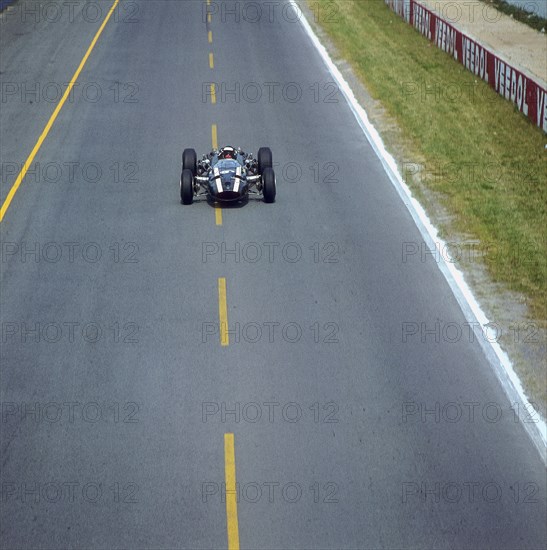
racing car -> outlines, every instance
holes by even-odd
[[[261,147],[258,151],[257,158],[231,146],[226,146],[219,149],[215,149],[198,160],[195,149],[184,149],[182,156],[182,170],[180,182],[180,189],[181,203],[187,205],[192,204],[194,197],[206,195],[209,200],[221,202],[243,201],[247,199],[249,195],[262,195],[264,202],[273,204],[276,194],[276,181],[274,171],[272,167],[272,153],[269,147]]]

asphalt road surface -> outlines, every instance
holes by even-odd
[[[210,3],[211,23],[207,22],[205,1],[139,0],[119,4],[95,44],[70,95],[44,139],[1,224],[2,255],[1,478],[1,548],[246,548],[250,549],[479,548],[546,548],[545,466],[522,425],[535,419],[508,401],[432,255],[424,254],[421,236],[306,33],[285,3]],[[74,4],[18,2],[0,20],[2,203],[109,10],[111,2]],[[195,147],[200,155],[212,149],[215,125],[219,145],[230,144],[254,152],[263,144],[272,147],[279,190],[275,205],[252,200],[240,207],[219,210],[201,200],[184,207],[179,202],[180,155],[183,147]],[[222,345],[218,319],[227,313],[228,345]],[[210,82],[215,82],[215,103],[210,96]]]

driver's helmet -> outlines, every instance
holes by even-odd
[[[235,148],[230,146],[225,146],[227,147],[223,147],[219,152],[219,156],[218,154],[219,159],[236,159],[237,153],[236,149]]]

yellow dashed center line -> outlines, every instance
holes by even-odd
[[[218,203],[215,208],[215,222],[217,226],[223,226],[222,209]],[[218,149],[217,128],[216,124],[212,124],[212,149]],[[213,89],[214,91],[214,84]]]
[[[215,205],[215,222],[217,226],[222,226],[223,222],[222,214],[222,210],[219,204]],[[212,124],[212,148],[217,150],[218,146],[217,133],[217,128],[216,124]],[[214,106],[216,103],[216,90],[215,83],[210,83],[210,90],[211,102]],[[214,69],[214,56],[213,52],[209,52],[209,65],[210,69]],[[212,31],[208,29],[208,42],[211,44],[213,40],[212,35]],[[208,23],[210,23],[212,14],[208,13]],[[211,0],[207,0],[207,5],[210,5]]]
[[[217,126],[216,124],[212,124],[212,145],[213,149],[217,149],[218,148],[217,133]]]
[[[215,208],[215,221],[217,226],[222,226],[223,221],[222,216],[222,210],[220,206],[220,205],[217,204]]]
[[[228,321],[227,309],[226,282],[226,278],[218,278],[218,298],[219,306],[220,336],[220,340],[221,346],[229,346]]]
[[[235,455],[234,434],[227,432],[224,436],[225,460],[225,474],[226,496],[227,536],[228,534],[228,550],[239,550],[239,533],[238,526],[237,503],[236,478]]]
[[[115,0],[109,10],[93,39],[79,65],[72,77],[64,93],[31,152],[24,164],[8,194],[0,210],[0,222],[1,222],[29,168],[40,148],[47,136],[66,100],[70,95],[75,84],[88,59],[112,14],[120,0]]]

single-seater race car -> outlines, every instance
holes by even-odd
[[[269,147],[261,147],[258,151],[256,160],[252,154],[244,153],[240,148],[225,146],[220,149],[214,150],[198,161],[195,149],[184,149],[182,156],[182,172],[180,182],[180,193],[182,205],[192,204],[194,197],[205,195],[212,201],[224,202],[246,200],[249,195],[262,195],[264,202],[273,204],[276,194],[276,181],[274,171],[272,167],[272,153]]]

